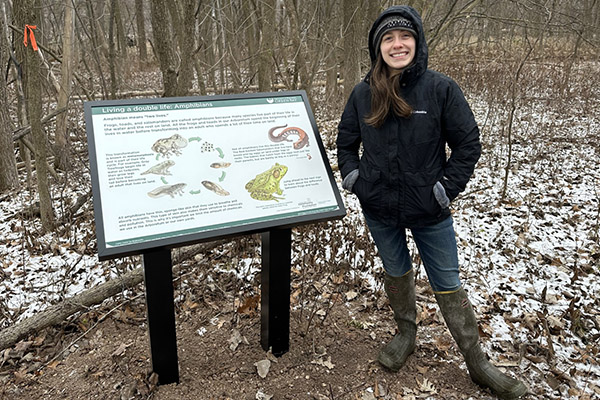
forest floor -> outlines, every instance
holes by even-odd
[[[181,265],[175,278],[175,294],[180,384],[157,385],[151,366],[143,287],[133,288],[65,321],[62,325],[44,330],[0,352],[0,399],[22,400],[41,399],[354,399],[495,399],[470,381],[460,355],[440,315],[417,256],[418,346],[398,374],[383,370],[375,360],[379,348],[394,335],[393,317],[381,288],[382,269],[353,195],[342,193],[349,214],[342,220],[301,227],[293,231],[291,332],[289,352],[276,358],[260,346],[260,248],[258,236],[249,236],[218,247]],[[555,113],[532,105],[517,114],[517,130],[524,133],[514,142],[507,196],[501,200],[507,144],[498,138],[503,122],[489,117],[491,105],[472,97],[472,106],[481,125],[485,152],[465,193],[452,203],[461,261],[461,276],[479,318],[482,345],[496,366],[527,383],[530,399],[591,399],[600,397],[600,343],[599,214],[600,100],[587,107],[588,112]],[[0,330],[42,309],[139,265],[139,257],[99,263],[95,254],[92,206],[89,202],[58,234],[39,235],[39,220],[20,211],[36,201],[27,189],[0,199],[0,254],[2,258],[0,290]],[[54,188],[57,210],[63,210],[90,187],[85,154],[67,180]],[[317,109],[318,127],[330,159],[334,163],[337,118]],[[86,141],[80,124],[79,140]]]

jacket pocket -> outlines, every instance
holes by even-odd
[[[435,171],[408,173],[405,175],[406,189],[406,212],[408,217],[434,216],[435,217],[441,215],[442,209],[433,192],[433,188],[440,176],[444,172],[435,170]]]
[[[353,187],[353,191],[360,201],[363,206],[372,209],[380,208],[382,195],[381,174],[380,170],[370,168],[361,163],[359,166],[359,176]]]

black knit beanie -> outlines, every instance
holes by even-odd
[[[379,53],[379,48],[383,35],[387,32],[391,30],[404,30],[410,32],[417,40],[417,35],[415,27],[413,23],[407,19],[399,15],[396,14],[384,17],[377,27],[377,28],[373,37],[373,41],[372,45],[376,52]]]

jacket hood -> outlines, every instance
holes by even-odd
[[[416,29],[417,37],[416,36],[417,45],[415,58],[413,64],[406,71],[410,71],[410,75],[418,76],[422,75],[427,69],[428,65],[428,49],[424,33],[422,21],[418,12],[413,7],[401,5],[403,6],[393,6],[388,8],[381,13],[374,22],[369,32],[368,39],[368,44],[371,63],[371,70],[375,64],[377,53],[376,49],[373,44],[376,29],[381,21],[388,16],[397,14],[407,19],[413,23]],[[370,76],[370,71],[366,79]]]

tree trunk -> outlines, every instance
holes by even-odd
[[[360,12],[359,7],[360,3],[358,0],[343,0],[343,26],[342,37],[344,52],[343,66],[344,92],[344,102],[348,99],[353,88],[360,80],[360,42],[365,39],[360,37],[361,25],[359,18]]]
[[[40,203],[40,212],[43,232],[52,231],[55,222],[51,196],[49,190],[47,158],[46,136],[41,123],[42,116],[41,67],[41,56],[33,49],[32,42],[24,51],[23,74],[24,90],[26,102],[27,115],[30,122],[35,150],[35,162],[38,194]],[[15,3],[14,11],[20,26],[31,25],[38,25],[40,21],[41,0],[25,0]]]
[[[110,7],[109,24],[108,31],[109,37],[108,42],[109,56],[108,56],[110,75],[111,84],[110,95],[110,99],[116,99],[119,85],[118,82],[117,73],[116,69],[117,59],[115,41],[115,25],[116,17],[117,0],[110,0]]]
[[[30,335],[40,330],[60,323],[70,316],[78,312],[100,303],[126,289],[136,286],[143,281],[143,267],[140,266],[134,270],[78,294],[46,309],[22,321],[0,331],[0,350],[10,347]],[[177,264],[192,257],[197,254],[206,252],[226,242],[222,240],[182,248],[181,251],[173,252],[173,265]]]
[[[135,0],[136,19],[137,33],[137,44],[139,53],[140,61],[145,63],[147,60],[146,34],[145,23],[144,7],[143,0]]]
[[[266,92],[272,90],[272,81],[271,81],[273,58],[273,44],[275,21],[275,0],[266,0],[258,3],[253,1],[253,17],[254,22],[248,30],[248,41],[252,57],[256,56],[258,88],[262,92]]]
[[[188,96],[192,86],[194,68],[195,28],[195,8],[197,4],[196,0],[180,0],[177,2],[173,2],[169,8],[172,19],[176,28],[179,53],[178,59],[179,61],[179,68],[177,72],[177,87],[176,96]]]
[[[74,13],[72,4],[72,0],[65,0],[65,11],[63,37],[63,54],[61,68],[61,82],[58,100],[58,109],[66,108],[71,94],[71,84],[73,72],[74,42]],[[70,148],[68,126],[68,112],[64,112],[57,116],[55,137],[56,145],[56,154],[55,165],[57,169],[68,170],[70,162]]]
[[[164,97],[173,97],[177,95],[177,69],[175,63],[176,59],[173,47],[172,31],[168,28],[171,26],[169,18],[169,13],[166,4],[163,0],[151,0],[151,17],[154,41],[156,49],[156,54],[159,61],[163,79]]]
[[[7,111],[9,107],[7,96],[7,84],[3,74],[0,80],[0,193],[18,187],[19,183],[13,140],[12,140],[10,119]],[[6,13],[4,9],[4,3],[1,4],[3,17],[0,17],[0,60],[8,60],[9,48],[6,35],[7,27]]]

